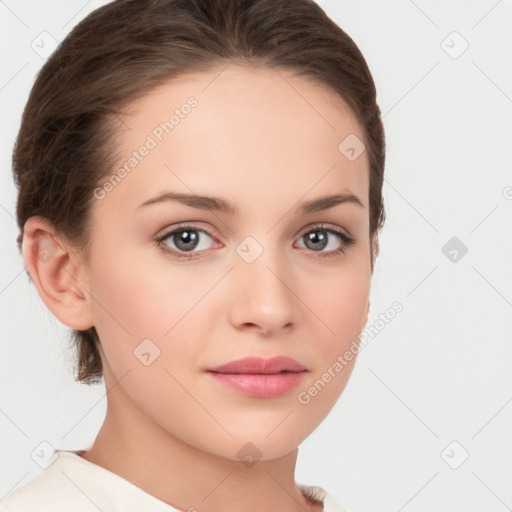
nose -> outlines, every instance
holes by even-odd
[[[285,330],[290,330],[295,326],[299,313],[297,309],[300,302],[293,292],[294,279],[282,256],[274,258],[264,257],[265,253],[251,264],[240,260],[231,274],[232,288],[230,319],[233,326],[238,329],[251,330],[264,336],[269,336]]]

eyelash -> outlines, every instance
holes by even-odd
[[[191,259],[195,259],[195,254],[200,254],[201,251],[193,253],[184,253],[171,249],[163,242],[174,234],[188,230],[206,233],[210,237],[215,240],[215,237],[209,230],[188,224],[175,227],[162,235],[158,236],[154,239],[155,244],[166,254],[180,258]],[[338,257],[345,254],[345,250],[349,248],[356,243],[356,239],[332,227],[321,224],[319,224],[302,233],[299,238],[301,238],[310,233],[317,231],[325,231],[338,237],[342,244],[340,248],[332,251],[327,252],[315,257],[324,258]]]

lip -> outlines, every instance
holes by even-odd
[[[288,392],[299,384],[308,370],[302,364],[291,358],[284,356],[279,356],[267,359],[255,357],[249,357],[230,362],[226,364],[207,369],[207,373],[217,382],[246,395],[259,398],[272,398],[280,396]]]

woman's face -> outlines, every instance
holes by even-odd
[[[94,324],[100,338],[107,390],[119,381],[118,391],[109,393],[109,406],[127,407],[113,402],[125,400],[142,410],[151,424],[201,450],[235,460],[249,450],[249,456],[272,459],[293,451],[320,423],[342,393],[355,361],[344,357],[366,325],[371,277],[368,192],[369,168],[360,125],[329,89],[292,76],[288,72],[229,65],[227,69],[185,76],[167,83],[133,103],[117,129],[118,165],[95,192],[90,264],[85,272]],[[285,355],[302,364],[306,371],[270,376],[215,376],[208,369],[251,356],[265,359]],[[312,202],[336,195],[356,196],[354,200]],[[169,232],[181,227],[181,234]],[[344,237],[355,239],[351,245]]]

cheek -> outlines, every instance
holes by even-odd
[[[330,300],[325,301],[330,315],[331,328],[336,334],[335,336],[342,345],[346,344],[348,335],[351,340],[361,333],[367,318],[369,295],[369,281],[362,276],[354,274],[349,276],[337,285],[332,286]]]
[[[317,415],[322,416],[328,412],[337,400],[345,387],[356,361],[359,344],[359,337],[365,326],[367,318],[371,276],[369,264],[363,258],[351,260],[346,266],[340,266],[338,272],[330,274],[329,278],[317,279],[317,287],[303,285],[302,297],[307,297],[307,305],[311,313],[310,320],[316,324],[312,331],[315,341],[314,345],[317,364],[307,383],[299,390],[308,394],[303,401],[297,400],[303,405],[311,403],[309,410],[315,410]]]
[[[150,367],[164,367],[177,374],[183,374],[183,368],[192,366],[207,339],[205,335],[212,323],[212,308],[220,307],[220,301],[213,301],[207,293],[218,278],[218,273],[180,265],[172,265],[163,259],[156,265],[154,261],[146,262],[143,254],[133,258],[127,256],[128,250],[122,254],[110,253],[94,264],[95,271],[91,281],[94,298],[92,302],[95,326],[101,340],[107,361],[118,378],[130,369],[140,370],[141,361],[138,356],[149,352],[149,358],[154,360]]]
[[[154,261],[148,261],[136,256],[132,258],[122,255],[111,254],[108,258],[103,258],[100,264],[95,264],[95,271],[92,277],[93,305],[97,326],[105,331],[112,328],[114,332],[122,332],[131,338],[162,337],[187,313],[200,298],[203,292],[200,276],[184,267],[180,267],[162,264],[155,265]]]
[[[329,414],[345,388],[355,365],[359,348],[359,337],[366,322],[368,307],[368,288],[364,279],[358,274],[329,284],[324,289],[324,293],[318,292],[309,295],[310,309],[318,313],[321,321],[313,331],[315,342],[316,365],[310,376],[297,391],[296,398],[298,406],[304,419],[304,429],[311,431]]]
[[[318,320],[318,325],[315,329],[323,343],[322,350],[319,349],[319,353],[331,357],[333,351],[340,350],[352,341],[363,330],[367,317],[371,277],[370,264],[364,258],[354,259],[345,265],[340,265],[336,271],[323,272],[323,274],[314,276],[308,275],[301,287],[300,294],[311,313],[312,322]]]

